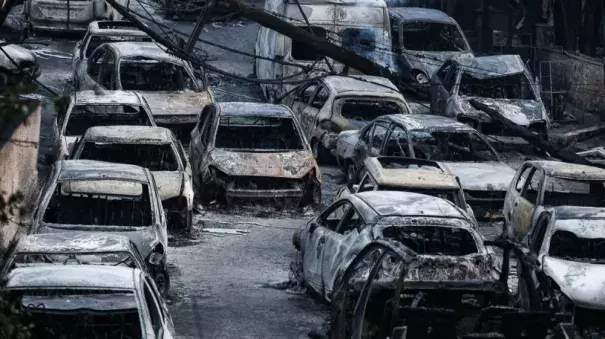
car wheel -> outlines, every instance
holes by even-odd
[[[163,265],[159,272],[155,275],[154,281],[159,292],[160,292],[161,296],[165,298],[167,297],[170,286],[170,279],[168,274]]]
[[[356,177],[356,172],[354,163],[352,161],[348,161],[348,163],[346,166],[346,172],[345,172],[347,184],[354,184]]]

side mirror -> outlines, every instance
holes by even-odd
[[[310,224],[309,231],[311,234],[317,229],[318,225],[317,226],[316,222],[313,222]]]

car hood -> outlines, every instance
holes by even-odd
[[[484,104],[497,111],[505,117],[517,125],[527,127],[532,123],[538,121],[543,121],[545,120],[543,108],[541,102],[534,100],[501,99],[497,99],[474,97],[462,97],[466,100],[473,99]]]
[[[440,163],[451,173],[459,177],[463,190],[490,191],[507,191],[510,183],[516,173],[512,168],[501,162],[446,162]]]
[[[595,264],[571,261],[545,256],[543,264],[543,269],[546,274],[555,281],[565,295],[571,299],[576,306],[594,309],[605,309],[605,282],[602,277],[605,276],[605,265],[601,264]]]
[[[416,69],[424,71],[427,75],[429,79],[433,76],[436,71],[448,60],[456,56],[465,55],[472,56],[472,53],[468,52],[440,52],[418,51],[406,51],[404,55],[409,64],[410,69]]]
[[[161,201],[171,198],[176,197],[181,195],[183,188],[183,173],[178,171],[153,171],[152,173],[156,182]]]
[[[210,154],[210,166],[214,166],[226,174],[233,176],[245,176],[268,177],[295,179],[303,178],[307,174],[314,168],[316,175],[320,181],[320,171],[312,154],[309,150],[284,152],[252,152],[234,151],[219,149],[215,149]]]
[[[36,64],[36,58],[34,54],[29,50],[20,46],[12,44],[3,46],[3,50],[10,56],[10,58],[18,64],[24,61],[28,61]],[[7,57],[5,53],[0,53],[0,66],[14,71],[18,67]]]
[[[200,92],[139,92],[147,101],[154,116],[159,115],[169,116],[188,115],[194,115],[197,119],[197,116],[201,111],[204,106],[212,102],[211,96],[208,90]],[[194,122],[198,120],[195,118]]]

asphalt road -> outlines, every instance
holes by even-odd
[[[308,331],[321,324],[327,315],[327,307],[310,296],[293,294],[278,287],[288,279],[289,266],[296,253],[291,244],[292,232],[307,221],[316,211],[279,212],[265,209],[254,209],[219,211],[210,209],[197,211],[192,239],[175,236],[171,238],[168,260],[172,286],[168,301],[179,338],[305,338]],[[70,68],[71,52],[77,37],[54,37],[35,37],[46,43],[28,45],[39,57],[42,70],[40,81],[59,92],[69,92],[72,73]],[[252,53],[258,25],[248,22],[232,22],[206,26],[202,37]],[[260,91],[257,85],[220,77],[213,77],[213,91],[219,101],[262,101]],[[252,59],[206,46],[198,45],[208,52],[212,63],[225,70],[246,76],[252,71]],[[39,171],[42,178],[48,169],[41,160],[50,151],[51,124],[54,117],[53,105],[49,101],[44,107],[42,120]],[[335,167],[322,166],[324,181],[322,189],[324,202],[329,202],[343,179]],[[186,32],[192,31],[193,22],[166,22],[170,26]],[[483,225],[480,231],[490,238],[497,233],[497,228],[492,225]],[[202,232],[204,228],[240,230],[237,234]]]

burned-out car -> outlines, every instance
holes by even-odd
[[[182,145],[168,129],[160,127],[130,126],[96,126],[87,130],[73,150],[70,159],[84,159],[135,165],[149,169],[154,177],[164,209],[168,218],[168,225],[172,227],[179,226],[188,232],[191,230],[193,214],[193,200],[194,196],[191,179],[191,167]]]
[[[472,207],[477,218],[490,218],[499,217],[506,193],[515,171],[503,162],[484,136],[466,124],[442,116],[415,114],[405,115],[399,114],[380,117],[371,122],[359,131],[344,131],[338,136],[336,154],[340,168],[346,175],[348,183],[356,181],[358,171],[367,157],[384,156],[399,156],[437,161],[448,172],[459,177],[467,201]]]
[[[119,20],[123,17],[115,9],[104,0],[76,1],[46,0],[25,0],[24,9],[24,13],[25,21],[31,30],[38,31],[86,31],[89,23],[95,20]],[[122,6],[127,6],[125,0],[116,1]]]
[[[193,170],[193,183],[203,203],[207,203],[216,198],[229,204],[235,199],[255,202],[260,200],[273,199],[288,205],[293,204],[318,206],[321,201],[321,173],[297,119],[289,108],[279,105],[244,102],[234,102],[207,105],[200,114],[200,120],[192,132],[189,155]]]
[[[20,83],[28,83],[29,79],[20,72],[24,72],[30,77],[34,79],[38,78],[41,73],[36,56],[33,52],[21,46],[13,44],[9,44],[0,38],[0,44],[1,48],[0,53],[0,89],[6,86],[13,86]]]
[[[76,84],[79,89],[93,89],[137,91],[148,103],[152,109],[151,113],[158,125],[169,128],[181,140],[188,141],[189,134],[196,122],[201,109],[206,105],[214,101],[212,93],[207,85],[203,69],[199,80],[190,63],[172,55],[158,45],[152,42],[116,42],[103,44],[93,51],[87,61],[88,65],[80,69],[76,75]]]
[[[20,311],[28,314],[33,327],[30,331],[33,338],[61,339],[66,338],[141,338],[150,339],[155,338],[172,339],[176,335],[172,319],[165,303],[150,276],[141,270],[125,267],[58,265],[43,265],[45,266],[20,267],[11,271],[7,278],[6,291],[19,302]]]
[[[53,161],[64,160],[70,155],[77,140],[85,133],[88,128],[95,126],[137,125],[148,126],[156,126],[147,103],[141,96],[134,92],[118,91],[106,91],[102,93],[91,91],[78,91],[70,94],[69,101],[64,107],[59,107],[57,115],[53,123]]]
[[[354,77],[336,76],[328,76],[323,78],[306,83],[285,97],[281,102],[291,108],[301,123],[304,134],[310,143],[316,158],[326,151],[332,151],[335,147],[336,138],[341,131],[357,130],[376,117],[388,114],[409,114],[410,110],[404,97],[388,79],[374,76],[358,76]]]
[[[123,235],[130,238],[146,261],[157,262],[162,271],[166,265],[168,242],[166,221],[160,198],[153,176],[149,170],[138,166],[87,160],[63,160],[55,163],[51,168],[50,174],[41,191],[37,201],[32,224],[29,230],[29,234],[56,233],[68,231],[107,232]]]
[[[493,120],[487,113],[477,110],[470,104],[469,100],[473,99],[490,107],[515,124],[529,129],[545,138],[550,124],[548,115],[540,96],[540,92],[537,85],[519,55],[498,55],[494,56],[474,57],[459,56],[448,60],[434,75],[431,81],[430,96],[431,111],[435,114],[443,115],[467,123],[487,135],[510,135],[500,122]]]
[[[365,174],[356,175],[361,178],[357,183],[344,185],[336,192],[334,202],[353,193],[369,191],[404,191],[424,194],[441,198],[450,201],[474,218],[473,210],[466,202],[460,181],[456,176],[446,172],[437,162],[420,159],[397,157],[370,157],[364,160],[364,164],[360,171]]]
[[[403,8],[389,8],[389,13],[391,28],[391,36],[394,55],[394,67],[402,82],[414,85],[420,90],[428,92],[428,84],[432,76],[447,60],[459,55],[472,55],[471,49],[462,30],[456,21],[445,13],[438,10],[427,8],[407,7]]]
[[[605,207],[605,169],[590,166],[551,161],[526,161],[517,172],[509,187],[504,204],[504,214],[505,220],[503,235],[515,240],[519,241],[526,236],[545,208],[560,206],[595,207]]]
[[[162,296],[166,296],[169,288],[169,277],[165,268],[160,269],[159,262],[153,261],[159,258],[154,255],[145,261],[135,245],[128,237],[116,234],[72,231],[68,232],[37,234],[23,236],[11,254],[3,269],[1,276],[5,276],[10,270],[22,267],[32,267],[50,265],[85,265],[122,266],[140,269],[150,274]]]
[[[478,279],[493,281],[498,279],[496,258],[492,249],[484,246],[482,235],[477,231],[474,220],[465,212],[450,202],[443,199],[418,193],[386,191],[373,191],[352,194],[337,201],[297,231],[293,239],[294,245],[300,248],[303,259],[302,267],[305,285],[329,301],[339,279],[360,251],[373,241],[396,242],[427,257],[424,267],[409,273],[411,282],[405,284],[409,287],[426,283],[437,286],[436,281],[447,280],[455,280],[460,281]],[[439,262],[450,262],[441,269]]]

